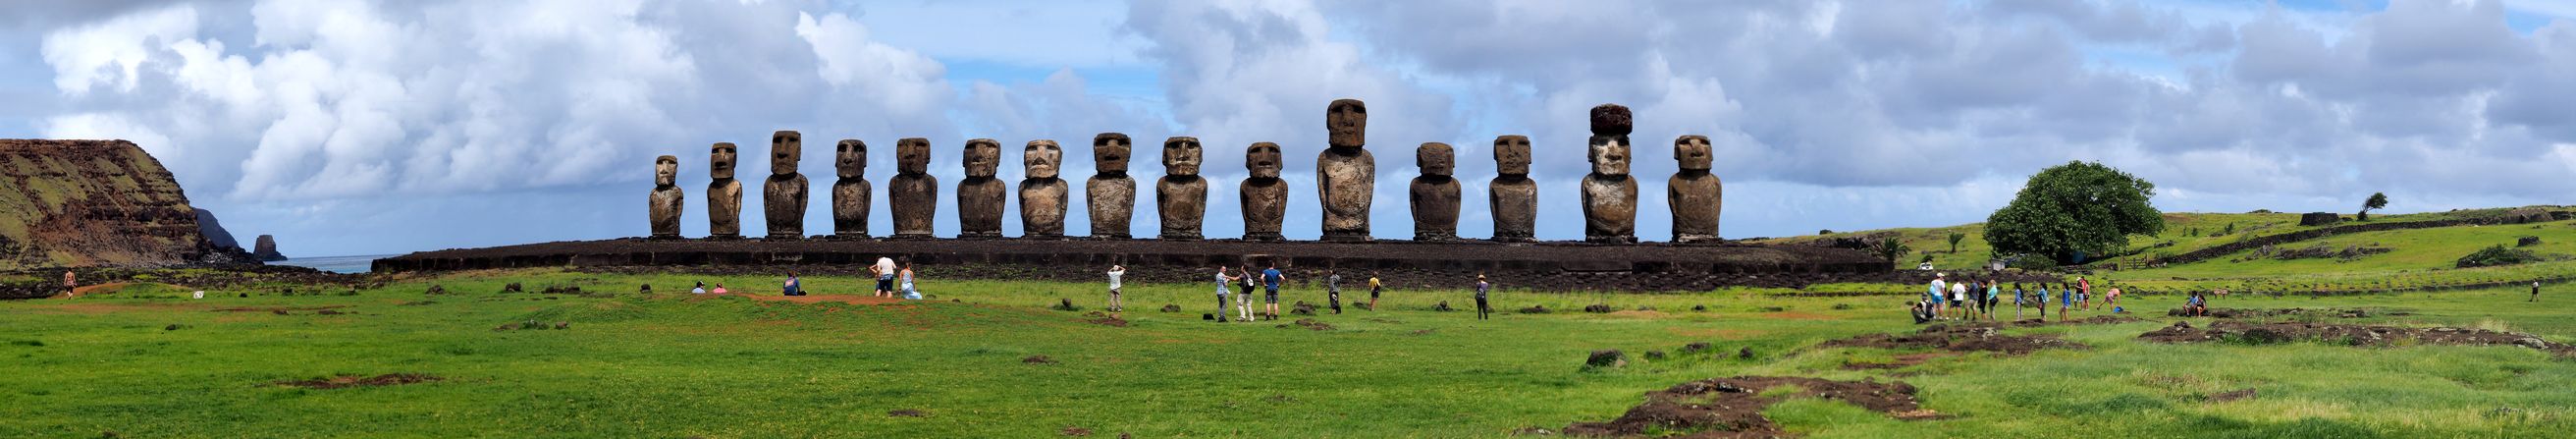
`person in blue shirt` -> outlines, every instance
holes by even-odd
[[[2060,312],[2059,321],[2063,322],[2067,320],[2069,308],[2074,307],[2078,292],[2072,285],[2062,285],[2059,296],[2060,300]]]
[[[1277,320],[1280,314],[1279,307],[1279,291],[1281,284],[1285,281],[1284,274],[1273,264],[1261,272],[1262,281],[1265,288],[1265,308],[1267,317],[1272,320]]]
[[[2028,297],[2024,286],[2016,281],[2012,290],[2016,310],[2015,317],[2017,321],[2021,320],[2023,316],[2023,309],[2026,305]]]
[[[805,294],[801,290],[801,282],[795,272],[790,271],[787,278],[783,284],[783,295],[788,296],[801,296]]]
[[[2049,301],[2050,290],[2045,283],[2038,283],[2034,303],[2039,318],[2045,322],[2046,317],[2046,306]]]

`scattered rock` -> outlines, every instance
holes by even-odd
[[[1645,352],[1644,357],[1647,360],[1653,361],[1666,359],[1666,353],[1659,350],[1650,350]]]
[[[1524,314],[1549,314],[1551,311],[1542,305],[1533,305],[1533,306],[1519,310],[1519,313]]]
[[[1686,355],[1712,350],[1712,345],[1707,342],[1691,342],[1680,349],[1680,353]]]
[[[2527,247],[2539,245],[2543,242],[2538,236],[2522,236],[2517,239],[2516,247]]]
[[[642,284],[639,288],[638,293],[644,293],[648,294],[653,291],[652,286],[648,284]]]
[[[1023,363],[1028,364],[1053,364],[1057,362],[1050,357],[1043,355],[1034,355],[1023,358]]]
[[[366,387],[400,385],[436,381],[444,379],[433,375],[411,373],[399,373],[367,377],[356,375],[340,375],[329,377],[304,380],[294,380],[278,381],[274,383],[278,385],[316,389],[335,389],[353,387]]]
[[[1770,405],[1790,397],[1806,397],[1841,401],[1908,420],[1938,417],[1935,413],[1921,409],[1914,398],[1915,388],[1903,383],[1880,383],[1868,381],[1839,381],[1799,377],[1740,376],[1683,383],[1668,389],[1647,393],[1645,402],[1634,407],[1618,418],[1608,422],[1572,424],[1560,431],[1567,436],[1586,437],[1616,436],[1621,437],[1661,436],[1672,432],[1700,432],[1692,437],[1739,438],[1781,437],[1789,435],[1761,413]],[[1784,395],[1764,396],[1765,391],[1786,385],[1797,390]]]
[[[1589,369],[1596,368],[1612,368],[1621,367],[1627,364],[1622,351],[1614,349],[1593,351],[1586,360],[1585,367]]]
[[[2439,344],[2473,346],[2516,346],[2546,351],[2561,357],[2576,357],[2576,345],[2551,342],[2529,334],[2476,329],[2439,327],[2429,328],[2288,322],[2256,323],[2236,321],[2216,321],[2207,328],[2194,328],[2185,322],[2139,335],[2142,340],[2165,343],[2186,343],[2212,341],[2233,341],[2254,344],[2267,344],[2300,341],[2315,341],[2342,345],[2380,347],[2419,344]]]
[[[1068,312],[1081,310],[1082,308],[1070,302],[1069,298],[1060,298],[1058,304],[1049,307],[1049,309]]]
[[[1443,312],[1456,311],[1445,300],[1437,303],[1433,308],[1434,311]]]
[[[1316,314],[1316,306],[1301,300],[1293,303],[1291,307],[1290,314],[1295,315],[1300,315],[1311,316]]]
[[[512,293],[524,292],[522,285],[516,282],[513,282],[505,285],[503,292]]]
[[[1756,354],[1749,346],[1740,349],[1737,354],[1737,358],[1743,360],[1750,360],[1755,358]]]
[[[1615,309],[1605,304],[1594,304],[1592,305],[1588,305],[1583,308],[1583,311],[1589,313],[1607,313],[1615,311]]]
[[[1159,311],[1166,313],[1174,313],[1182,311],[1181,307],[1175,304],[1167,304],[1162,307]]]
[[[447,290],[441,285],[433,284],[425,291],[424,295],[432,295],[447,294]]]
[[[1690,309],[1695,312],[1705,312],[1709,309],[1704,305],[1695,305]]]
[[[917,418],[926,417],[929,415],[923,411],[912,409],[898,409],[887,412],[888,416],[893,417],[912,417]]]
[[[174,331],[186,328],[188,326],[177,324],[170,324],[164,327],[165,331]]]
[[[1819,347],[1862,347],[1888,349],[1937,349],[1958,352],[1983,351],[2009,355],[2025,354],[2044,348],[2082,349],[2086,346],[2045,335],[2019,336],[1998,334],[1994,326],[1965,324],[1957,325],[1934,324],[1916,333],[1907,335],[1871,334],[1823,343]],[[1738,357],[1750,360],[1750,347]]]

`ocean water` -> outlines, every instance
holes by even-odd
[[[394,255],[360,255],[358,256],[298,257],[283,261],[268,263],[275,265],[299,266],[337,273],[365,273],[370,271],[372,261],[379,258],[389,257]]]

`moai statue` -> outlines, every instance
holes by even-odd
[[[991,139],[972,139],[967,142],[964,155],[965,178],[958,183],[957,202],[959,229],[958,239],[984,239],[1001,237],[1002,219],[1008,196],[1008,184],[996,178],[1000,152],[997,142]]]
[[[1461,186],[1452,175],[1454,168],[1454,149],[1445,143],[1423,143],[1416,152],[1421,175],[1411,180],[1409,191],[1411,208],[1414,220],[1415,241],[1451,241],[1457,239],[1456,229],[1461,208]]]
[[[1023,160],[1025,177],[1019,186],[1018,193],[1024,238],[1061,238],[1064,233],[1064,221],[1067,210],[1069,185],[1059,177],[1059,169],[1062,162],[1062,152],[1060,146],[1052,140],[1036,140],[1028,143],[1024,150]]]
[[[866,162],[867,148],[865,143],[856,139],[844,139],[837,144],[835,162],[837,178],[833,186],[832,201],[834,228],[834,237],[848,239],[870,237],[868,223],[872,189],[864,174]]]
[[[1135,199],[1136,183],[1128,174],[1128,164],[1132,151],[1132,145],[1128,136],[1115,132],[1098,134],[1094,139],[1093,150],[1096,174],[1088,180],[1086,187],[1092,238],[1131,239],[1130,227]]]
[[[1527,137],[1518,135],[1499,136],[1494,142],[1494,157],[1497,163],[1498,176],[1491,180],[1488,193],[1494,225],[1493,240],[1503,242],[1528,242],[1534,240],[1538,186],[1528,177],[1531,161],[1531,146]]]
[[[1244,222],[1244,239],[1259,241],[1276,241],[1284,239],[1281,233],[1289,190],[1288,184],[1280,177],[1283,165],[1281,149],[1276,143],[1260,142],[1247,147],[1246,164],[1250,176],[1240,184],[1239,191]]]
[[[772,175],[764,182],[765,215],[768,226],[768,239],[800,239],[804,237],[802,223],[808,200],[808,180],[798,172],[797,166],[801,160],[801,134],[790,129],[774,132],[772,142]]]
[[[655,165],[655,186],[649,198],[650,239],[675,239],[680,237],[680,222],[685,203],[685,196],[683,191],[675,186],[678,170],[678,159],[674,156],[664,155],[656,158]]]
[[[1320,154],[1317,163],[1318,192],[1324,212],[1322,223],[1322,239],[1329,241],[1365,241],[1370,239],[1370,215],[1375,177],[1374,157],[1364,149],[1367,116],[1364,102],[1353,99],[1339,99],[1329,103],[1326,121],[1328,131],[1329,148]]]
[[[1207,181],[1198,175],[1202,157],[1201,144],[1193,137],[1171,137],[1164,144],[1162,155],[1167,174],[1157,184],[1157,201],[1160,214],[1161,238],[1167,240],[1202,240],[1201,228],[1206,205]]]
[[[1720,214],[1722,209],[1722,182],[1710,172],[1713,164],[1713,151],[1707,136],[1687,135],[1676,139],[1673,150],[1681,170],[1668,180],[1668,200],[1672,214],[1673,242],[1681,243],[1704,242],[1720,242],[1719,233]]]
[[[921,239],[933,237],[933,225],[939,192],[938,179],[926,173],[932,147],[926,138],[905,138],[898,140],[898,174],[889,181],[889,202],[894,224],[894,239]]]
[[[1588,157],[1593,169],[1581,183],[1583,207],[1586,218],[1586,241],[1596,243],[1635,243],[1634,225],[1637,208],[1638,187],[1633,178],[1629,175],[1631,115],[1627,108],[1613,104],[1604,104],[1591,109],[1591,132]]]
[[[711,147],[710,169],[713,179],[707,190],[710,231],[709,239],[739,239],[741,229],[740,218],[742,194],[742,184],[734,178],[737,159],[737,146],[732,143],[718,142]]]

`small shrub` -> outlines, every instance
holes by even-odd
[[[2455,267],[2460,268],[2487,267],[2516,265],[2542,261],[2541,257],[2533,252],[2526,250],[2507,248],[2501,245],[2495,245],[2475,252],[2456,260]]]

